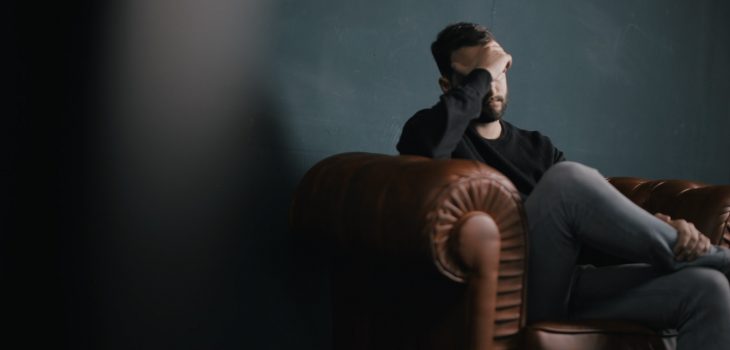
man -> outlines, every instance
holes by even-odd
[[[507,74],[513,59],[484,27],[469,23],[457,23],[442,30],[431,48],[440,72],[439,84],[443,92],[437,105],[418,112],[406,122],[397,148],[401,154],[413,154],[436,158],[458,158],[479,160],[495,168],[510,178],[523,196],[531,250],[529,260],[528,321],[579,319],[617,319],[637,321],[656,329],[678,329],[678,349],[720,349],[730,347],[730,287],[726,276],[730,270],[730,254],[727,249],[714,246],[690,223],[660,214],[652,215],[635,205],[616,190],[595,170],[577,163],[565,161],[563,154],[544,136],[537,132],[520,129],[502,119],[508,103]],[[575,266],[579,251],[583,245],[591,246],[636,263],[609,267]]]

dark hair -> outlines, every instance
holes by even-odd
[[[452,24],[443,29],[438,35],[436,40],[431,44],[431,50],[441,75],[448,79],[452,79],[453,70],[451,66],[451,54],[462,47],[473,46],[487,43],[494,40],[494,35],[483,26],[474,23],[460,22],[461,23]]]

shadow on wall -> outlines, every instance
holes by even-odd
[[[280,103],[270,89],[262,89],[250,96],[253,103],[244,113],[247,117],[240,120],[247,124],[239,129],[242,155],[232,172],[241,175],[240,192],[245,195],[232,200],[235,204],[229,206],[236,211],[229,214],[236,221],[232,226],[240,229],[238,248],[225,253],[237,257],[236,268],[230,275],[235,279],[228,288],[241,305],[232,322],[227,323],[227,338],[236,340],[237,346],[252,348],[280,348],[329,349],[329,291],[327,271],[318,249],[290,232],[288,225],[288,211],[292,194],[300,178],[296,171],[282,123],[286,120],[279,107]]]
[[[59,234],[65,236],[60,257],[63,268],[60,292],[65,298],[63,335],[72,349],[157,349],[161,348],[196,349],[285,348],[326,349],[329,341],[328,294],[325,273],[310,249],[298,242],[288,231],[287,215],[291,194],[296,183],[280,123],[282,119],[271,96],[260,92],[246,99],[253,102],[236,107],[234,122],[226,128],[227,136],[216,141],[218,154],[200,154],[199,158],[158,145],[143,152],[122,152],[126,149],[99,138],[93,148],[118,149],[111,159],[94,158],[87,166],[96,167],[77,181],[95,183],[80,200],[85,212],[71,215],[72,226]],[[165,163],[164,158],[175,157],[187,167],[192,163],[197,168],[210,167],[201,172],[179,172],[182,166],[177,162]],[[148,166],[162,161],[158,168]],[[219,156],[214,162],[206,157]]]
[[[326,319],[318,304],[324,297],[318,288],[324,283],[310,267],[310,251],[302,251],[288,232],[287,214],[291,193],[298,179],[293,177],[292,164],[281,129],[282,118],[271,95],[259,90],[240,101],[248,101],[233,109],[233,120],[213,143],[215,152],[181,153],[176,147],[152,146],[145,152],[121,152],[116,159],[117,170],[111,187],[118,189],[116,199],[98,198],[113,209],[110,220],[99,224],[98,241],[91,245],[95,269],[79,289],[90,288],[99,281],[102,288],[90,316],[104,321],[90,328],[97,328],[95,345],[108,349],[151,348],[197,349],[202,348],[323,348],[321,339],[311,335],[327,333],[326,322],[311,322],[317,317]]]

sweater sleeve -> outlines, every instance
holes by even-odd
[[[490,73],[483,69],[475,69],[466,77],[461,85],[451,89],[441,97],[438,103],[430,109],[421,110],[408,120],[403,128],[397,147],[400,154],[406,154],[419,155],[438,159],[449,158],[464,134],[471,121],[480,115],[484,96],[488,93],[492,79]]]

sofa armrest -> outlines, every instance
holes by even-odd
[[[675,218],[681,218],[693,223],[699,230],[709,237],[713,244],[718,244],[728,247],[730,243],[730,185],[708,185],[703,183],[680,180],[651,180],[629,177],[616,177],[608,180],[620,191],[635,203],[651,213],[661,212]]]
[[[525,230],[519,194],[509,180],[497,171],[479,162],[464,160],[436,160],[415,156],[393,156],[364,153],[344,153],[322,160],[306,173],[295,193],[290,212],[290,225],[295,231],[307,234],[309,238],[334,244],[337,250],[365,250],[375,253],[402,257],[407,256],[434,261],[439,269],[451,279],[462,282],[468,273],[461,257],[455,257],[453,253],[457,243],[449,240],[459,222],[471,212],[485,212],[496,222],[504,249],[525,249]]]
[[[518,340],[516,336],[525,322],[526,228],[520,195],[509,180],[497,171],[480,162],[465,160],[436,160],[414,156],[393,156],[363,153],[347,153],[333,156],[319,162],[305,174],[294,195],[290,212],[290,224],[293,230],[323,244],[331,245],[336,254],[355,256],[389,256],[416,262],[421,266],[435,266],[440,273],[459,283],[466,283],[467,317],[469,348],[489,348],[493,345],[507,346]]]

